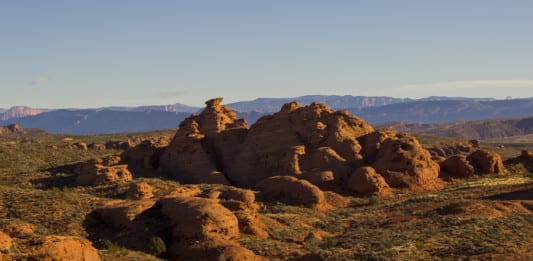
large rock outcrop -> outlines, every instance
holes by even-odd
[[[184,183],[208,183],[231,184],[243,187],[254,187],[260,181],[277,176],[291,176],[307,180],[323,189],[337,191],[342,191],[346,186],[349,177],[358,167],[371,166],[393,187],[431,189],[437,187],[439,168],[438,164],[432,161],[428,151],[423,148],[414,137],[407,135],[399,135],[391,130],[380,130],[375,132],[369,124],[345,111],[335,111],[320,103],[303,106],[295,102],[285,104],[278,113],[262,117],[249,130],[244,120],[237,119],[234,111],[220,104],[222,99],[218,98],[206,102],[207,107],[198,115],[193,115],[182,122],[175,136],[162,155],[160,161],[162,170]]]
[[[257,186],[261,192],[262,198],[278,200],[289,204],[300,205],[321,209],[326,206],[325,194],[316,186],[305,180],[290,176],[277,176],[268,178],[258,183]]]
[[[132,180],[133,176],[129,170],[127,165],[116,165],[108,166],[102,165],[102,159],[96,159],[82,164],[81,163],[75,171],[77,175],[75,183],[78,185],[86,186],[93,185],[95,186],[120,182],[124,182]]]
[[[316,103],[306,106],[293,102],[284,105],[280,112],[261,118],[252,126],[240,148],[239,152],[231,163],[229,170],[226,174],[233,183],[242,186],[249,187],[264,179],[275,176],[297,176],[312,171],[332,171],[336,181],[343,182],[351,172],[353,168],[362,165],[362,157],[359,152],[361,147],[356,138],[373,131],[372,127],[362,120],[343,111],[335,111],[320,103]]]
[[[181,123],[177,132],[173,139],[167,148],[163,153],[160,160],[161,167],[164,172],[168,173],[180,181],[187,183],[206,183],[229,184],[224,174],[227,164],[230,160],[237,152],[240,144],[247,132],[248,128],[245,120],[237,119],[235,112],[225,106],[220,105],[222,98],[216,98],[206,102],[207,107],[198,115],[192,115],[186,119]]]
[[[471,176],[475,173],[475,169],[468,161],[466,155],[455,155],[450,157],[443,161],[440,165],[443,171],[447,172],[451,176],[459,178],[465,178]]]

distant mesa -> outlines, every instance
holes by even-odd
[[[0,121],[4,121],[16,118],[21,118],[40,114],[45,112],[49,110],[41,109],[37,109],[24,106],[15,106],[3,112],[0,112]]]

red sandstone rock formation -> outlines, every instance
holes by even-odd
[[[218,98],[206,102],[207,107],[198,115],[193,115],[183,121],[180,126],[175,136],[161,157],[160,163],[163,170],[182,182],[189,183],[206,183],[229,184],[223,172],[227,166],[226,165],[229,161],[238,151],[240,142],[247,132],[247,125],[245,121],[238,119],[233,111],[225,106],[220,105],[222,99]]]
[[[496,153],[488,151],[482,150],[478,150],[470,154],[467,158],[468,160],[478,173],[482,174],[497,173],[502,173],[505,168],[502,161],[501,156]]]

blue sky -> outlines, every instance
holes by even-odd
[[[533,1],[450,0],[444,1],[409,0],[371,1],[230,1],[125,1],[36,1],[0,1],[0,108],[21,105],[50,108],[183,103],[198,106],[211,97],[222,96],[228,102],[266,97],[289,97],[310,94],[367,95],[405,97],[422,97],[436,95],[476,97],[533,97]]]

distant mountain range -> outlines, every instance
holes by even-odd
[[[348,109],[351,113],[360,117],[373,124],[377,123],[390,122],[425,123],[440,123],[473,120],[500,118],[527,117],[533,115],[533,98],[527,99],[497,100],[488,101],[478,100],[443,100],[431,101],[427,100],[408,102],[376,107]]]
[[[513,118],[533,116],[533,98],[525,99],[499,100],[488,98],[434,97],[419,99],[411,99],[384,97],[308,95],[294,98],[261,98],[251,101],[238,102],[226,104],[237,111],[238,117],[247,118],[249,125],[265,114],[269,114],[279,111],[282,105],[290,101],[297,101],[303,104],[309,104],[313,102],[323,102],[335,110],[345,109],[373,124],[393,122],[425,124],[430,123],[440,123],[497,118]],[[18,123],[24,128],[38,128],[53,133],[80,134],[92,134],[145,131],[160,129],[176,128],[181,121],[192,113],[199,112],[202,108],[179,104],[171,105],[162,105],[131,107],[109,107],[93,109],[62,109],[58,110],[40,109],[19,106],[8,109],[0,109],[0,126],[14,123]]]
[[[374,127],[381,128],[391,128],[399,132],[430,134],[440,136],[446,136],[467,139],[479,139],[483,140],[492,139],[498,139],[507,137],[528,135],[533,134],[533,117],[526,117],[528,118],[505,119],[494,119],[448,123],[392,123],[378,124]]]
[[[313,102],[321,102],[336,110],[343,109],[353,109],[360,108],[377,107],[401,103],[420,101],[444,101],[448,100],[465,101],[490,101],[495,99],[489,98],[473,98],[451,97],[445,97],[435,96],[419,99],[385,97],[367,96],[356,96],[346,95],[342,96],[334,95],[309,95],[291,98],[260,98],[250,101],[237,102],[226,104],[230,107],[238,111],[244,112],[249,111],[254,111],[266,113],[278,112],[282,105],[288,102],[296,101],[302,104],[309,104]]]
[[[108,107],[100,108],[100,110],[123,111],[135,111],[139,112],[150,111],[154,111],[177,112],[184,112],[193,113],[197,112],[203,108],[190,106],[178,103],[175,104],[171,105],[153,105],[149,106],[127,107]]]

